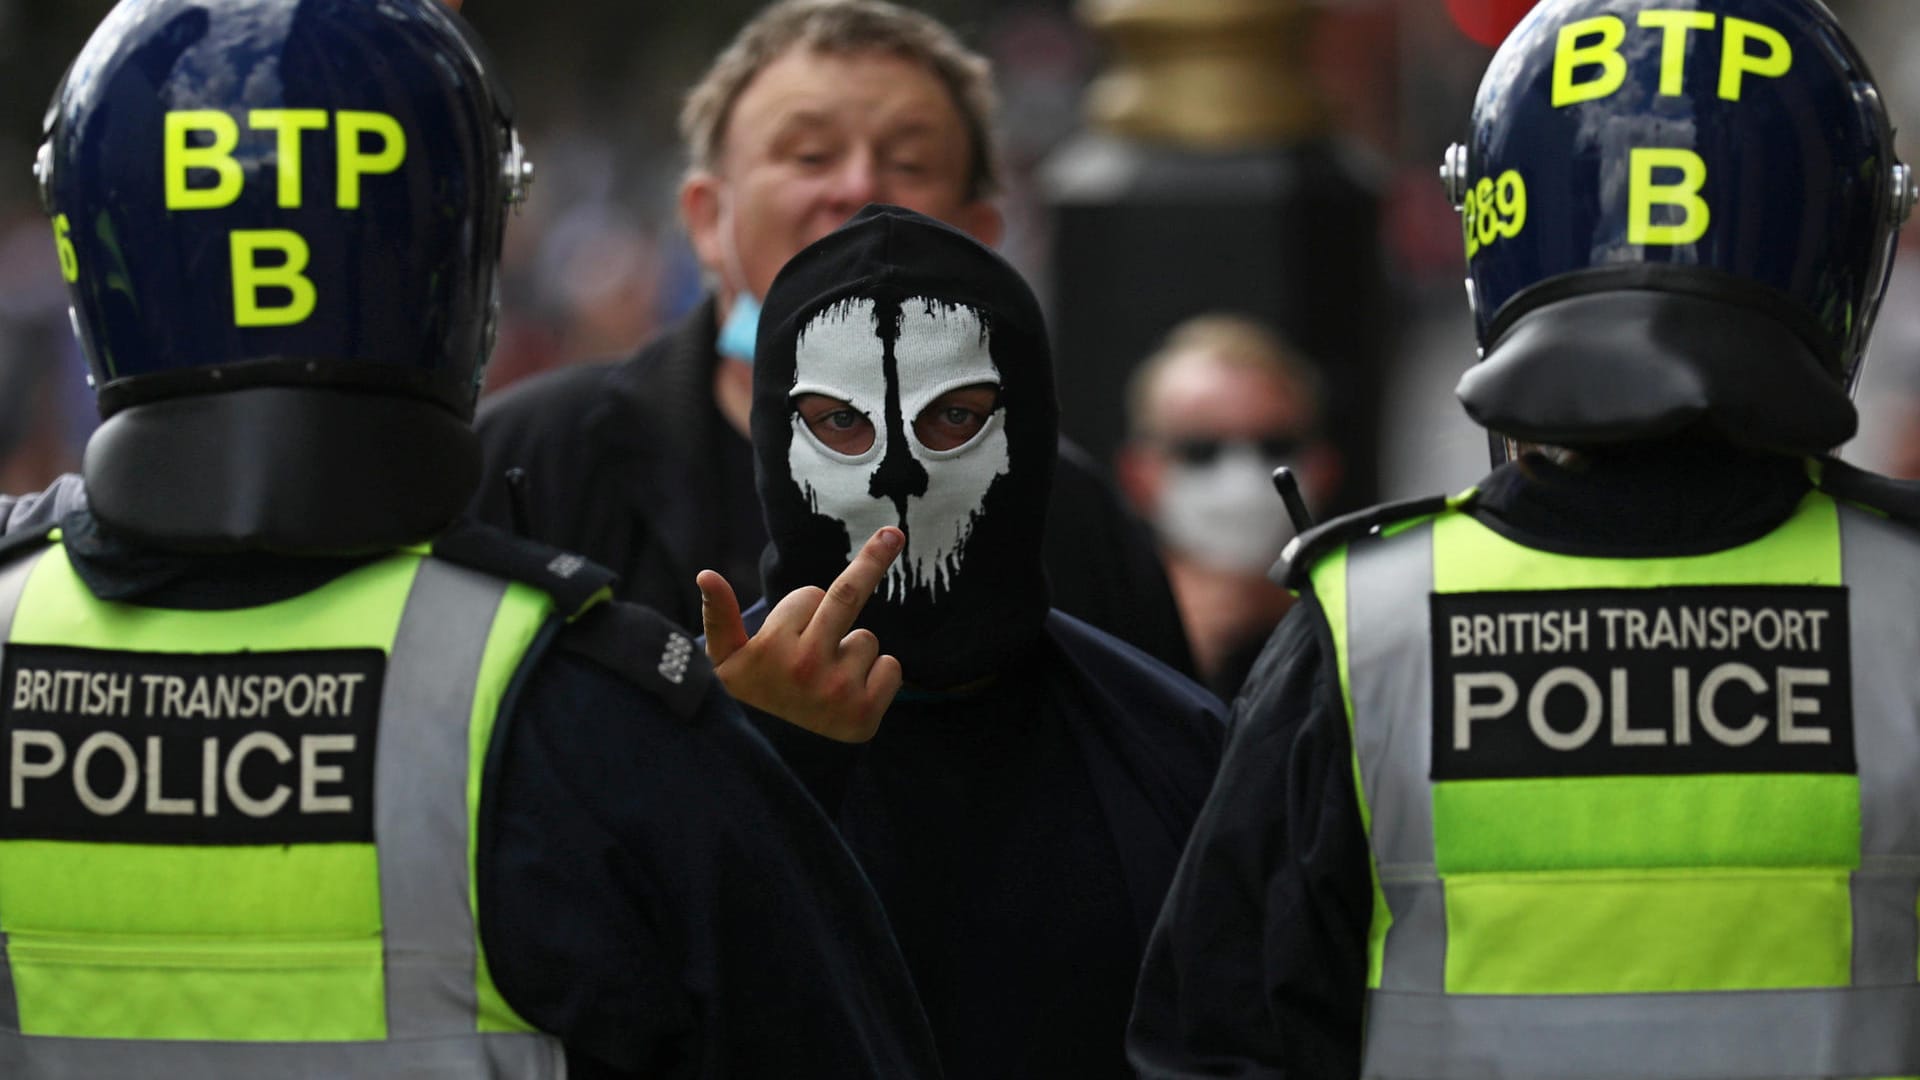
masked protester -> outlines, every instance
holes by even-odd
[[[1150,945],[1128,1046],[1141,1075],[1658,1078],[1876,1077],[1920,1074],[1919,867],[1920,632],[1911,613],[1920,601],[1920,496],[1825,456],[1854,432],[1853,386],[1901,223],[1916,197],[1871,76],[1832,13],[1814,0],[1545,0],[1494,55],[1474,106],[1470,143],[1449,154],[1446,176],[1462,215],[1483,359],[1458,386],[1467,411],[1499,437],[1550,448],[1501,467],[1465,494],[1375,509],[1300,538],[1288,573],[1303,595],[1254,671],[1226,759]]]
[[[759,492],[772,541],[763,569],[769,595],[829,584],[875,527],[902,528],[906,545],[857,623],[898,660],[907,684],[867,743],[835,743],[763,716],[762,726],[834,818],[879,892],[928,1012],[948,1078],[1126,1076],[1121,1040],[1143,941],[1217,760],[1221,717],[1211,696],[1161,663],[1049,607],[1039,548],[1056,454],[1056,407],[1044,325],[1034,297],[1016,272],[984,246],[931,218],[878,205],[794,257],[768,290],[756,354],[753,428]]]
[[[680,131],[692,165],[680,188],[679,213],[712,293],[696,309],[624,363],[577,365],[515,385],[487,402],[479,421],[488,474],[474,501],[478,517],[505,526],[514,519],[506,471],[522,468],[526,525],[536,537],[574,548],[620,572],[620,596],[647,604],[689,628],[700,625],[696,572],[712,566],[752,601],[767,536],[754,493],[749,417],[761,300],[784,262],[873,201],[901,205],[948,223],[989,245],[1000,237],[999,170],[991,139],[995,105],[990,66],[935,18],[883,0],[784,0],[768,5],[747,22],[687,96]],[[1063,441],[1047,513],[1050,533],[1044,556],[1058,606],[1188,672],[1193,664],[1165,574],[1146,532],[1084,451]]]
[[[505,217],[530,177],[504,95],[466,24],[435,0],[127,0],[107,15],[57,92],[37,169],[104,422],[85,452],[86,500],[68,501],[58,525],[10,533],[0,563],[9,796],[0,810],[0,1073],[11,1078],[937,1076],[930,1040],[877,902],[832,827],[723,694],[690,639],[650,612],[606,601],[612,575],[577,556],[451,522],[471,495],[481,460],[469,423],[488,340]]]

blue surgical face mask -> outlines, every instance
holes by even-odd
[[[717,351],[723,356],[730,357],[751,364],[753,360],[761,308],[759,300],[749,292],[741,291],[735,298],[727,318],[720,328],[716,341]]]

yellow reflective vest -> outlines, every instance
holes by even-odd
[[[473,848],[483,760],[507,684],[555,614],[547,593],[408,550],[363,565],[301,596],[256,607],[215,611],[165,610],[99,600],[79,581],[58,541],[0,566],[0,726],[7,771],[0,829],[0,1077],[563,1076],[558,1042],[529,1029],[494,989],[475,927]]]
[[[1312,565],[1311,581],[1333,631],[1375,881],[1363,1072],[1368,1076],[1445,1080],[1493,1077],[1731,1078],[1920,1076],[1920,536],[1874,513],[1814,491],[1774,532],[1743,546],[1688,558],[1582,558],[1531,549],[1499,535],[1454,504],[1333,551]]]

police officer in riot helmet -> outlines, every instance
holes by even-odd
[[[1920,496],[1828,456],[1856,427],[1850,394],[1914,188],[1869,72],[1833,14],[1814,0],[1543,0],[1494,55],[1474,105],[1470,142],[1449,152],[1443,175],[1461,210],[1482,358],[1460,381],[1458,397],[1498,441],[1535,447],[1461,495],[1376,508],[1301,536],[1282,571],[1303,595],[1249,678],[1224,765],[1150,944],[1128,1042],[1142,1075],[1696,1077],[1883,1076],[1919,1073],[1920,809],[1910,795],[1920,768],[1920,628]]]
[[[468,425],[490,341],[503,228],[531,178],[504,94],[467,25],[436,0],[124,0],[100,25],[57,91],[36,168],[103,418],[83,467],[91,508],[69,499],[58,525],[10,533],[0,554],[0,717],[9,779],[0,819],[0,1068],[5,1076],[934,1076],[931,1041],[877,902],[831,826],[745,722],[689,639],[647,610],[606,602],[612,575],[575,556],[453,521],[477,481],[477,447]]]

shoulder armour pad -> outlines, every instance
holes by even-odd
[[[6,532],[0,539],[0,566],[10,563],[28,553],[39,549],[49,542],[50,535],[56,527],[56,523],[48,521],[33,527]]]
[[[1293,590],[1303,588],[1314,563],[1332,549],[1370,535],[1395,522],[1437,513],[1448,508],[1451,500],[1446,496],[1434,495],[1378,505],[1332,519],[1309,530],[1292,540],[1268,576],[1275,582]]]
[[[597,605],[561,631],[556,643],[559,649],[593,662],[625,680],[637,684],[665,703],[676,717],[692,719],[715,679],[710,663],[693,636],[650,609],[626,602],[617,601]]]
[[[1826,458],[1819,461],[1819,489],[1837,499],[1857,503],[1885,514],[1890,518],[1907,526],[1920,528],[1920,481],[1896,479],[1867,471],[1833,458]]]
[[[553,597],[560,614],[569,619],[575,618],[596,601],[605,598],[618,576],[612,571],[581,556],[469,520],[457,522],[432,543],[432,554],[460,565],[540,588]]]

